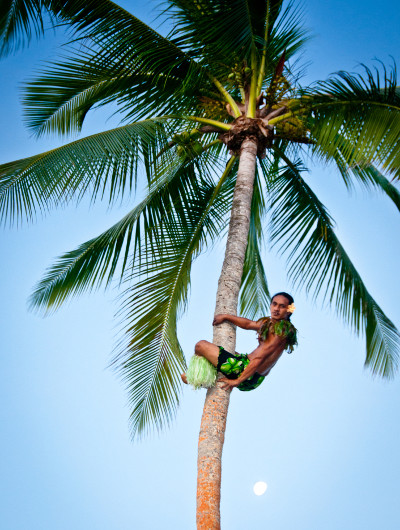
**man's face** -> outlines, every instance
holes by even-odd
[[[287,310],[289,304],[289,300],[285,296],[277,295],[272,299],[270,307],[272,317],[277,320],[285,319],[290,314]]]

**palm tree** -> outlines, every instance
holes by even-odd
[[[125,195],[132,196],[141,175],[146,179],[147,193],[122,220],[98,236],[61,256],[38,284],[31,298],[32,308],[54,311],[69,297],[118,280],[124,285],[121,314],[125,324],[125,333],[113,362],[126,384],[132,408],[130,420],[133,434],[145,434],[150,428],[161,429],[173,419],[180,398],[180,372],[185,369],[185,359],[176,334],[178,317],[187,303],[192,261],[227,231],[226,252],[217,292],[216,313],[236,313],[239,302],[241,314],[254,318],[268,311],[269,291],[260,251],[267,212],[272,243],[287,255],[291,280],[314,294],[324,296],[351,327],[366,337],[366,365],[378,376],[393,377],[398,363],[399,333],[370,294],[335,233],[333,220],[304,177],[306,156],[334,162],[348,187],[356,179],[370,189],[381,189],[400,209],[400,194],[388,178],[399,179],[400,100],[395,70],[372,71],[365,66],[363,75],[341,72],[308,88],[300,86],[295,59],[308,38],[301,24],[301,13],[292,3],[285,8],[280,0],[252,1],[168,0],[164,16],[175,24],[166,38],[109,0],[27,0],[17,5],[10,0],[2,3],[0,18],[3,54],[12,51],[33,32],[42,33],[46,12],[55,23],[64,23],[75,32],[69,55],[50,66],[26,86],[25,105],[30,128],[38,135],[49,133],[67,134],[79,131],[90,108],[115,103],[122,116],[121,127],[74,141],[56,149],[0,166],[0,202],[2,219],[18,220],[89,195],[92,200],[105,199],[112,204]],[[199,439],[198,528],[219,528],[221,461],[229,394],[217,385],[207,392]],[[235,349],[235,330],[227,323],[214,330],[214,343]]]

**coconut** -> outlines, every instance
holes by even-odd
[[[201,143],[197,141],[195,141],[191,146],[191,147],[193,151],[196,155],[200,155],[203,151],[203,147]]]
[[[190,139],[190,136],[188,132],[184,131],[185,132],[182,132],[180,136],[181,140],[183,143],[187,143]]]

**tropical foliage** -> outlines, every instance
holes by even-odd
[[[132,406],[132,433],[142,433],[151,427],[160,428],[172,419],[180,398],[180,373],[185,367],[185,359],[177,338],[177,320],[187,305],[193,259],[226,234],[243,138],[253,137],[258,146],[258,159],[240,301],[240,311],[251,319],[267,313],[269,294],[262,258],[263,237],[269,231],[270,239],[287,258],[293,284],[327,300],[348,325],[366,337],[366,364],[374,374],[392,378],[398,364],[399,332],[374,299],[336,235],[332,218],[307,182],[305,163],[310,156],[335,164],[347,187],[358,181],[373,192],[380,190],[400,209],[400,194],[394,182],[400,177],[400,93],[396,86],[396,68],[372,70],[365,66],[361,75],[341,72],[308,88],[300,85],[296,57],[307,41],[300,10],[293,4],[284,5],[281,0],[166,0],[163,16],[175,24],[165,37],[109,0],[5,0],[0,7],[0,25],[3,55],[13,51],[36,34],[43,34],[47,19],[67,25],[72,33],[69,51],[58,61],[44,67],[40,76],[26,83],[24,100],[28,125],[38,135],[53,133],[64,135],[79,132],[89,110],[109,104],[121,114],[121,127],[74,141],[56,149],[0,166],[0,210],[3,221],[31,219],[37,213],[84,197],[114,203],[123,196],[133,196],[139,183],[146,182],[146,196],[114,226],[59,258],[36,287],[31,299],[32,307],[46,311],[57,309],[67,298],[118,281],[123,285],[121,317],[126,328],[113,363],[126,383]]]

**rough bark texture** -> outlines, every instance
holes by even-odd
[[[253,118],[248,118],[244,116],[240,116],[234,120],[229,131],[219,134],[219,139],[226,144],[231,153],[237,155],[241,153],[245,141],[251,138],[256,142],[257,148],[257,154],[260,158],[264,158],[266,149],[271,147],[274,137],[274,131],[273,127],[269,125],[267,119]]]
[[[221,462],[230,392],[222,389],[218,383],[214,388],[208,389],[201,423],[198,448],[197,516],[197,530],[220,530],[220,504]],[[215,314],[223,313],[236,314],[249,228],[251,203],[253,191],[257,150],[257,141],[253,138],[247,138],[242,143],[239,167],[233,200],[225,257],[218,285]],[[218,345],[222,345],[229,351],[235,351],[236,331],[232,324],[224,323],[214,329],[213,342]]]

